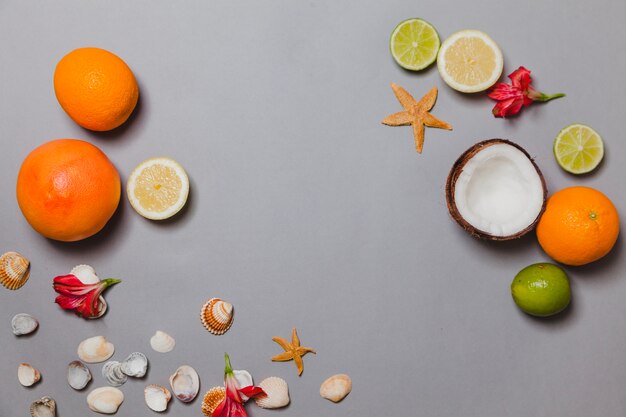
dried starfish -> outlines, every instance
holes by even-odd
[[[437,118],[429,113],[436,101],[438,90],[434,87],[417,102],[407,91],[395,83],[390,83],[395,95],[405,110],[388,116],[381,123],[391,126],[399,126],[412,125],[417,152],[421,154],[424,141],[424,126],[453,130],[451,125]]]
[[[273,357],[272,356],[272,361],[288,361],[293,359],[297,367],[299,377],[303,371],[303,363],[302,356],[309,352],[316,353],[312,348],[300,346],[300,341],[297,335],[295,326],[292,330],[292,342],[290,343],[283,338],[276,336],[271,339],[281,346],[286,351]]]

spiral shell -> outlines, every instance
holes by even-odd
[[[233,320],[233,305],[218,298],[212,298],[203,305],[201,312],[201,320],[205,328],[210,332],[216,335],[222,335],[231,327]]]
[[[203,414],[207,417],[211,417],[213,412],[217,407],[226,397],[226,392],[224,387],[213,387],[206,393],[203,399],[202,408]]]
[[[260,408],[272,409],[284,407],[289,404],[290,400],[289,398],[288,387],[286,381],[278,377],[269,377],[260,382],[259,385],[266,394],[255,397],[255,401]]]
[[[30,263],[28,259],[16,252],[5,252],[0,258],[0,284],[11,290],[16,290],[20,288],[25,284],[29,277],[30,271]]]

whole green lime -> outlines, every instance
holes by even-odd
[[[511,292],[514,300],[518,307],[528,314],[536,316],[545,317],[553,315],[562,311],[569,305],[571,297],[571,291],[568,277],[564,270],[555,264],[547,263],[537,263],[526,267],[517,274],[511,284]]]

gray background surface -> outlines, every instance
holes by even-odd
[[[32,400],[47,394],[57,399],[60,417],[92,415],[84,402],[88,391],[104,384],[98,364],[90,367],[96,378],[85,392],[75,392],[65,383],[66,364],[75,359],[77,343],[90,336],[104,335],[116,345],[116,360],[135,350],[145,352],[152,363],[147,378],[121,386],[126,397],[118,416],[152,416],[143,401],[143,387],[149,383],[167,384],[167,378],[181,363],[194,366],[201,376],[201,397],[189,406],[173,400],[168,416],[199,416],[202,393],[222,381],[223,351],[229,352],[236,368],[250,370],[257,382],[272,374],[288,380],[292,401],[290,407],[275,412],[248,405],[250,416],[400,416],[623,417],[626,413],[626,286],[622,239],[608,257],[587,267],[567,268],[573,287],[573,304],[563,315],[543,321],[521,314],[510,297],[509,284],[518,270],[531,263],[548,260],[532,235],[511,243],[486,243],[470,237],[448,217],[443,190],[448,170],[460,153],[480,139],[506,137],[524,146],[543,170],[550,192],[572,185],[594,186],[607,194],[624,215],[624,110],[626,106],[625,2],[619,0],[501,1],[254,1],[68,1],[41,2],[0,0],[0,136],[3,152],[0,180],[0,250],[19,250],[33,261],[31,279],[16,293],[0,288],[0,416],[24,416]],[[15,179],[23,158],[40,143],[66,137],[88,140],[109,155],[125,181],[134,166],[150,156],[167,155],[181,162],[191,178],[191,197],[183,214],[171,221],[156,223],[139,217],[123,196],[118,212],[103,232],[88,240],[72,244],[49,241],[33,231],[22,217],[14,197]],[[521,117],[504,121],[490,116],[493,102],[484,95],[465,96],[446,87],[434,66],[418,74],[401,70],[389,55],[388,37],[397,23],[409,17],[423,17],[436,26],[442,39],[459,29],[476,28],[491,34],[505,54],[505,75],[522,65],[532,70],[536,88],[547,93],[566,92],[567,98],[525,109]],[[69,119],[55,100],[52,81],[55,65],[65,53],[82,46],[98,46],[120,55],[133,70],[140,84],[140,105],[131,121],[115,132],[100,134],[83,130]],[[124,282],[108,291],[109,313],[98,321],[83,321],[53,304],[52,278],[81,263],[93,264],[101,277],[120,277]],[[608,155],[598,172],[582,178],[568,175],[555,164],[551,142],[560,129],[571,122],[589,123],[603,135]],[[389,86],[393,80],[419,97],[435,84],[441,91],[433,113],[455,126],[452,132],[428,128],[423,155],[415,154],[411,129],[382,126],[382,117],[401,109]],[[202,303],[215,295],[231,301],[237,310],[234,326],[222,338],[206,333],[197,317]],[[281,348],[270,340],[276,334],[287,338],[295,325],[304,344],[316,348],[319,354],[305,356],[305,373],[298,379],[294,364],[269,361]],[[339,405],[319,397],[319,384],[333,373],[347,373],[353,377],[354,391]],[[41,328],[32,336],[18,339],[10,333],[10,318],[20,311],[38,316]],[[42,370],[43,381],[30,390],[19,386],[15,373],[20,362],[28,362]],[[172,334],[178,343],[173,353],[159,354],[150,349],[149,338],[158,328]]]

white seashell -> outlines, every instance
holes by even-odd
[[[151,337],[150,342],[152,349],[160,353],[165,353],[169,352],[173,350],[175,346],[175,339],[168,334],[159,330]]]
[[[118,387],[122,385],[126,382],[128,377],[122,372],[121,367],[121,363],[117,361],[109,361],[103,365],[102,372],[102,377],[106,380],[108,384],[114,387]]]
[[[20,288],[25,284],[29,277],[30,271],[30,263],[28,259],[16,252],[7,252],[0,256],[0,284],[11,290],[16,290]]]
[[[255,401],[260,408],[272,409],[284,407],[289,404],[290,401],[287,382],[280,377],[269,377],[260,382],[258,386],[262,388],[266,395],[260,395],[255,397]]]
[[[21,385],[26,386],[24,387],[29,387],[33,385],[38,382],[41,378],[40,372],[36,369],[30,365],[26,363],[21,363],[18,367],[18,379]]]
[[[133,352],[122,362],[121,367],[121,371],[128,376],[139,378],[143,377],[146,374],[148,366],[148,360],[146,356],[142,353],[138,352]]]
[[[351,392],[352,387],[352,383],[351,379],[348,375],[342,374],[338,374],[330,377],[323,382],[320,387],[320,394],[322,397],[334,402],[338,402],[340,401]]]
[[[124,400],[124,394],[119,389],[111,387],[101,387],[90,392],[87,397],[87,403],[91,411],[103,414],[115,414]]]
[[[251,375],[248,371],[244,370],[234,370],[233,372],[236,380],[241,388],[253,385],[253,380]],[[241,393],[240,392],[240,396],[245,403],[250,398]]]
[[[170,385],[175,396],[181,401],[186,403],[194,400],[198,393],[199,389],[199,377],[196,371],[191,367],[187,365],[183,365],[177,369],[175,373],[170,376]]]
[[[35,331],[39,324],[37,320],[32,316],[28,314],[24,313],[20,313],[15,315],[12,319],[11,323],[12,329],[14,335],[19,336],[29,334]]]
[[[212,298],[203,305],[201,312],[201,320],[205,328],[210,332],[216,335],[224,334],[231,326],[233,321],[233,305],[218,298]]]
[[[73,268],[70,272],[70,274],[75,275],[82,283],[87,284],[96,284],[100,281],[96,274],[95,269],[88,265],[78,265]]]
[[[203,399],[202,407],[201,407],[203,414],[207,417],[212,417],[213,412],[221,402],[225,399],[226,395],[225,391],[225,387],[221,386],[219,387],[214,387],[207,391]]]
[[[68,376],[67,374],[68,383],[73,389],[77,390],[81,390],[85,388],[92,378],[91,372],[82,362],[78,361],[72,361],[68,366]]]
[[[104,362],[112,356],[114,352],[114,345],[108,341],[104,336],[94,336],[96,337],[89,338],[83,341],[79,344],[77,352],[80,359],[87,363],[95,363]]]
[[[171,399],[171,395],[170,391],[166,388],[162,386],[154,384],[151,384],[146,387],[144,391],[145,401],[148,407],[152,410],[158,412],[162,412],[166,410]]]
[[[32,417],[56,417],[56,403],[52,398],[45,396],[40,399],[35,401],[31,404],[30,411]]]

